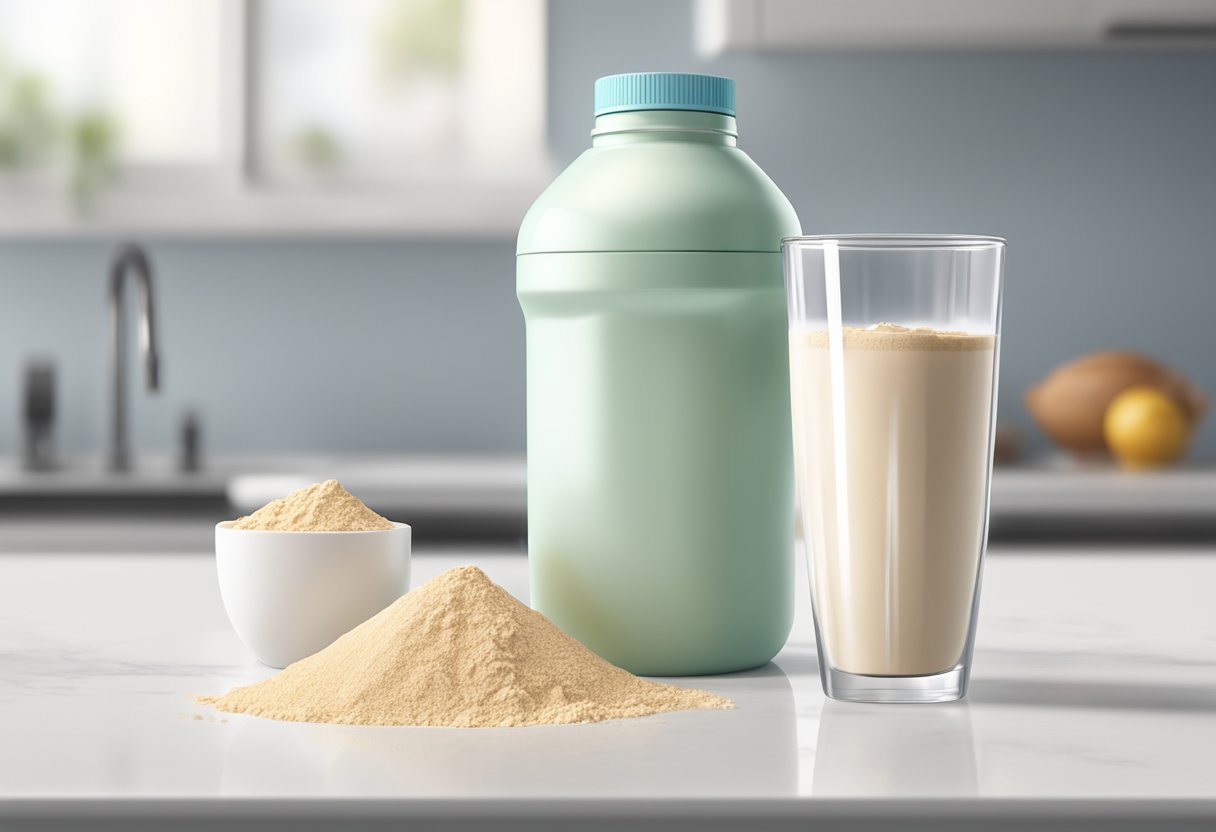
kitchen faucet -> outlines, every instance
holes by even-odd
[[[143,250],[135,244],[124,244],[115,254],[110,265],[109,299],[112,345],[112,428],[108,464],[111,471],[124,471],[130,468],[130,452],[127,433],[125,345],[126,337],[123,310],[125,278],[129,270],[133,271],[140,288],[141,299],[138,335],[139,348],[143,357],[147,389],[154,392],[159,386],[159,360],[156,346],[151,266]]]

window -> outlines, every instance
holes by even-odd
[[[89,0],[0,0],[0,234],[147,231],[276,233],[325,231],[490,233],[512,230],[531,197],[550,174],[544,143],[545,87],[544,0]]]
[[[539,31],[541,21],[525,19],[539,8],[494,0],[404,0],[269,0],[260,5],[261,47],[257,65],[257,174],[275,182],[317,179],[380,187],[434,177],[470,176],[481,179],[508,179],[536,172],[518,168],[518,160],[536,164],[535,148],[543,143],[542,98],[536,93],[544,87],[543,67],[537,60],[502,60],[501,41],[514,39],[517,30]]]

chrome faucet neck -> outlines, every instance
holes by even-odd
[[[127,427],[125,346],[126,338],[123,310],[126,276],[130,273],[134,274],[140,294],[138,329],[138,343],[144,366],[147,389],[153,392],[159,388],[159,365],[153,297],[153,281],[151,265],[144,251],[136,245],[128,243],[120,247],[111,260],[109,283],[109,305],[112,347],[112,422],[108,463],[111,470],[120,471],[130,469],[130,452]]]

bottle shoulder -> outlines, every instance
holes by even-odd
[[[737,147],[689,142],[657,141],[594,147],[584,152],[537,198],[522,222],[516,253],[591,251],[778,251],[782,237],[801,233],[797,216],[788,200],[759,166]]]

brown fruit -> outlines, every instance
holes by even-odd
[[[1061,446],[1080,453],[1104,452],[1103,420],[1108,405],[1120,393],[1130,387],[1140,385],[1155,388],[1173,399],[1181,406],[1192,429],[1202,416],[1207,404],[1205,395],[1180,374],[1144,355],[1120,351],[1102,351],[1089,354],[1059,367],[1026,393],[1026,404],[1042,430]]]

